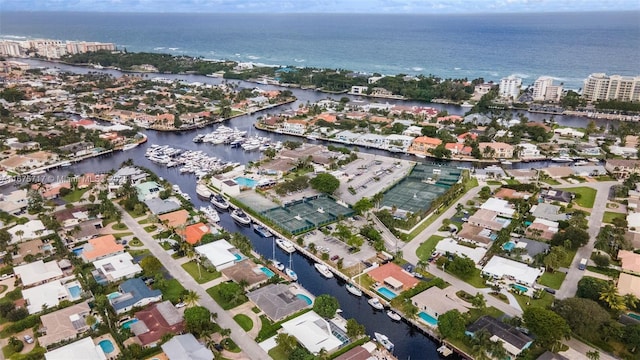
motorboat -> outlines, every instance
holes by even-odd
[[[600,161],[599,159],[595,158],[589,158],[588,161],[592,162],[596,162],[596,163]]]
[[[375,309],[378,310],[382,310],[384,309],[384,305],[382,304],[378,298],[374,297],[368,300],[369,305]]]
[[[463,102],[460,106],[463,108],[472,108],[474,105],[470,103],[465,101],[466,102]]]
[[[212,206],[209,206],[205,207],[203,206],[199,208],[200,211],[204,213],[208,220],[214,223],[220,222],[220,218],[217,212]]]
[[[232,211],[231,216],[236,222],[242,225],[248,225],[251,223],[251,219],[241,210],[240,209],[236,209]]]
[[[511,161],[505,160],[501,160],[501,164],[504,165],[512,165],[513,163]]]
[[[363,293],[358,287],[353,284],[347,283],[345,286],[348,292],[356,296],[361,297]]]
[[[278,238],[275,241],[278,246],[279,247],[283,250],[288,253],[292,253],[296,251],[295,246],[289,241],[284,239]]]
[[[40,169],[42,170],[37,170],[30,173],[32,175],[42,175],[46,173],[46,170]]]
[[[376,341],[382,345],[383,347],[389,351],[393,351],[394,347],[394,345],[389,339],[386,335],[380,333],[374,332],[374,336]]]
[[[574,166],[584,166],[589,164],[589,162],[587,161],[581,160],[576,162],[575,161]]]
[[[138,143],[128,143],[130,144],[125,144],[122,149],[124,151],[130,150],[138,146],[140,144]]]
[[[61,163],[58,165],[61,167],[68,167],[72,165],[70,161],[66,161]]]
[[[207,187],[206,185],[202,184],[198,184],[196,187],[196,191],[197,195],[201,196],[201,197],[209,199],[211,197],[212,193]]]
[[[401,320],[401,316],[395,312],[391,310],[388,310],[386,313],[388,317],[395,321],[399,321]]]
[[[256,224],[255,226],[254,224],[254,232],[260,235],[261,237],[268,238],[273,236],[273,234],[264,226]]]
[[[441,354],[443,357],[447,357],[453,353],[453,350],[448,347],[444,344],[442,344],[437,350],[437,352]]]
[[[552,162],[563,163],[573,162],[573,159],[567,156],[559,156],[561,157],[557,157],[551,158],[551,160]]]
[[[282,271],[285,269],[284,264],[274,259],[272,262],[273,265],[277,270]]]
[[[292,269],[287,267],[285,270],[285,274],[293,281],[297,281],[298,277],[296,273]]]
[[[211,198],[210,202],[218,208],[224,210],[228,209],[229,208],[229,204],[224,198],[222,195],[216,194]]]
[[[333,278],[334,276],[334,274],[330,271],[329,267],[325,265],[320,263],[316,263],[314,266],[318,272],[319,272],[326,278]]]

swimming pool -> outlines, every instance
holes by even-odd
[[[234,255],[236,259],[235,261],[239,261],[243,259],[242,255],[238,254],[239,253],[234,253]]]
[[[242,187],[256,188],[254,187],[259,183],[255,180],[249,178],[243,177],[237,177],[233,180],[237,183]]]
[[[265,267],[260,267],[260,270],[269,278],[275,276],[275,273],[269,269]]]
[[[633,313],[628,313],[627,315],[630,317],[640,321],[640,315]]]
[[[504,244],[503,244],[502,248],[507,251],[510,251],[514,249],[516,244],[510,241]]]
[[[78,247],[80,248],[73,249],[72,251],[76,256],[80,256],[83,251],[83,247]]]
[[[525,293],[529,290],[528,288],[518,284],[512,284],[511,287],[523,293]]]
[[[108,339],[103,339],[105,340],[101,340],[98,344],[102,349],[105,354],[107,354],[112,353],[115,349],[115,348],[112,342]]]
[[[432,326],[437,326],[438,322],[437,319],[428,314],[424,312],[421,312],[418,314],[421,320]]]
[[[123,323],[122,326],[123,329],[130,329],[131,324],[138,322],[138,320],[137,318],[133,318]]]
[[[79,299],[81,296],[82,290],[80,286],[78,285],[74,285],[67,288],[71,296],[72,300]]]
[[[377,292],[379,293],[387,299],[390,300],[394,299],[397,295],[397,294],[387,288],[383,286],[379,288],[378,288]]]
[[[108,293],[107,297],[110,301],[111,300],[120,296],[121,296],[121,293],[117,292],[114,292],[109,294]]]
[[[297,297],[305,301],[308,305],[312,305],[313,301],[307,296],[303,294],[296,294],[296,298]]]

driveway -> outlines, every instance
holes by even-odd
[[[174,259],[160,246],[156,240],[151,237],[127,212],[120,208],[122,212],[122,221],[157,259],[158,258],[169,273],[183,285],[186,289],[194,291],[200,296],[199,304],[208,309],[213,313],[217,313],[217,323],[223,328],[227,328],[231,329],[231,338],[249,359],[271,359],[268,355],[233,319],[230,314],[223,310],[195,280],[180,266],[179,262]]]

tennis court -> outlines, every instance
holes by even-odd
[[[277,207],[261,212],[262,215],[281,227],[294,235],[337,221],[339,217],[348,217],[354,215],[352,210],[337,203],[332,199],[324,195],[319,195],[294,201],[286,204],[282,207]]]
[[[448,189],[458,181],[461,175],[461,170],[453,167],[444,166],[433,164],[417,164],[409,175],[384,194],[384,196],[381,206],[386,207],[395,208],[413,213],[423,212],[429,209],[432,202],[447,191]]]

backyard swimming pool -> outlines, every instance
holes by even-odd
[[[630,317],[640,321],[640,315],[633,313],[628,313],[627,315]]]
[[[80,256],[83,251],[83,247],[78,247],[80,248],[73,249],[72,251],[76,256]]]
[[[260,270],[269,278],[275,276],[275,273],[269,269],[265,267],[260,267]]]
[[[117,292],[114,292],[109,294],[108,293],[107,297],[110,301],[111,300],[120,296],[121,296],[121,293]]]
[[[98,344],[102,349],[105,354],[107,354],[112,353],[115,349],[115,348],[112,342],[108,339],[103,339],[105,340],[101,340]]]
[[[237,183],[242,187],[244,187],[255,188],[255,187],[258,182],[255,180],[249,178],[243,177],[237,177],[233,180]]]
[[[242,258],[242,255],[235,253],[234,255],[236,259],[235,261],[239,261],[242,260],[243,256]]]
[[[69,287],[68,288],[69,294],[71,295],[71,299],[74,300],[79,299],[81,296],[82,290],[80,286],[78,285],[74,285]]]
[[[133,318],[123,323],[122,326],[123,329],[129,329],[131,325],[139,321],[138,320],[137,318]]]
[[[510,241],[504,244],[503,244],[502,248],[507,251],[510,251],[514,249],[516,244]]]
[[[305,301],[308,305],[312,305],[313,302],[312,301],[309,297],[303,294],[296,294],[296,298],[297,297]]]
[[[437,326],[438,321],[437,320],[437,319],[428,314],[424,312],[421,312],[418,314],[421,320],[432,326]]]
[[[525,293],[529,290],[528,288],[518,284],[512,284],[511,287],[523,293]]]
[[[379,288],[378,288],[377,292],[379,293],[387,299],[390,300],[394,299],[397,295],[397,294],[387,288],[383,286]]]

